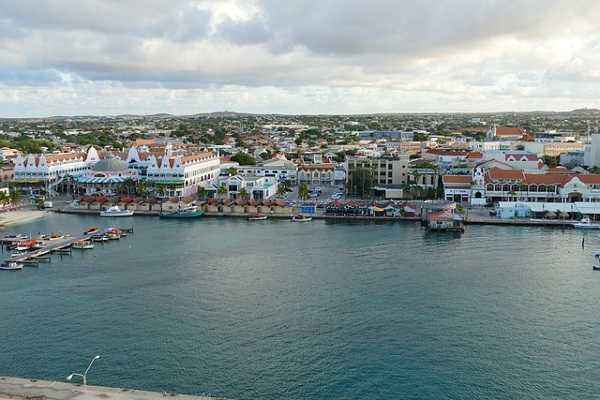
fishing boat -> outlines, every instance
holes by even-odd
[[[107,209],[100,212],[100,216],[105,217],[126,217],[133,216],[134,212],[133,210],[122,210],[117,206],[112,206]]]
[[[24,265],[15,261],[5,261],[4,263],[0,264],[0,270],[11,271],[15,271],[22,270]]]
[[[312,221],[312,217],[301,215],[295,215],[291,217],[291,222],[307,222]]]
[[[205,214],[202,210],[199,210],[197,206],[190,206],[183,208],[177,210],[177,211],[166,213],[161,213],[159,218],[187,219],[200,218]]]
[[[258,221],[267,220],[268,218],[268,216],[266,215],[260,214],[256,214],[253,216],[251,216],[247,219],[250,221]]]
[[[26,240],[28,241],[24,241],[18,242],[16,246],[15,245],[15,250],[20,251],[27,251],[32,249],[36,247],[38,243],[37,240]]]
[[[92,249],[94,248],[94,244],[91,241],[87,240],[80,240],[75,242],[74,242],[72,247],[75,249]]]
[[[584,218],[583,218],[578,222],[572,224],[573,227],[577,229],[600,229],[600,224],[598,223],[592,223],[590,219],[586,217]]]

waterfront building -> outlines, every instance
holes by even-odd
[[[99,194],[107,196],[118,194],[125,182],[130,181],[132,185],[138,182],[138,174],[137,169],[129,168],[127,162],[111,156],[100,160],[91,166],[89,171],[84,175],[79,176],[75,178],[76,192],[80,195],[95,195]],[[133,190],[132,186],[129,190]]]
[[[77,177],[86,174],[89,170],[89,164],[86,160],[86,153],[76,152],[71,153],[47,154],[31,154],[24,156],[17,156],[15,162],[13,183],[17,185],[22,189],[34,193],[44,190],[51,195],[55,194],[55,189],[62,183],[66,177]]]
[[[258,201],[267,200],[276,195],[278,186],[278,182],[275,177],[259,176],[248,176],[236,175],[222,178],[207,188],[211,197],[223,197],[229,199],[238,199],[242,198],[244,193],[247,198]],[[221,193],[220,187],[225,188],[225,192]]]
[[[182,145],[175,147],[168,144],[164,146],[153,146],[144,151],[134,147],[130,148],[126,160],[129,167],[136,170],[140,178],[145,180],[157,188],[158,193],[166,197],[183,197],[195,194],[199,187],[208,187],[219,176],[220,168],[220,158],[212,152],[201,151],[196,148]]]
[[[298,176],[297,180],[299,184],[305,183],[309,185],[333,185],[335,182],[335,166],[331,163],[324,163],[320,164],[300,164],[298,167]]]
[[[595,134],[591,136],[589,143],[585,146],[584,151],[584,165],[588,167],[600,167],[600,134]]]
[[[400,154],[395,156],[383,156],[378,158],[366,157],[362,158],[358,157],[352,157],[347,160],[347,181],[348,187],[352,187],[352,182],[355,178],[356,171],[366,170],[370,171],[373,179],[373,185],[381,187],[394,186],[398,187],[404,184],[408,183],[408,176],[409,154]]]
[[[520,151],[512,150],[510,151],[489,151],[484,154],[483,159],[488,161],[493,160],[498,161],[507,165],[514,169],[521,170],[531,173],[544,173],[544,162],[537,155],[537,154],[526,151]]]
[[[245,176],[257,176],[274,177],[278,182],[288,181],[293,185],[297,184],[298,176],[298,166],[284,157],[278,157],[263,162],[257,165],[252,165],[240,166],[237,168],[238,174]]]

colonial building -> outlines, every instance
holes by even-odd
[[[305,183],[311,185],[333,185],[335,182],[335,166],[331,163],[325,163],[323,164],[300,164],[298,167],[298,183],[300,184]]]
[[[554,168],[545,173],[528,173],[521,170],[515,170],[495,168],[486,171],[481,166],[474,170],[472,175],[445,175],[443,178],[445,198],[452,201],[473,205],[496,204],[500,202],[566,203],[591,203],[600,202],[600,175],[594,174],[578,174],[563,168]]]
[[[239,175],[223,178],[211,185],[208,190],[212,197],[222,197],[230,199],[238,199],[244,197],[244,193],[247,199],[252,199],[257,201],[266,200],[276,195],[278,186],[277,180],[273,177],[246,177]]]
[[[86,153],[75,153],[45,154],[31,154],[24,156],[18,156],[15,160],[14,177],[13,182],[18,185],[23,189],[35,193],[44,190],[50,194],[53,194],[56,187],[62,183],[65,177],[76,177],[86,174],[89,170],[89,164],[86,160]]]
[[[145,151],[140,151],[135,146],[129,150],[126,161],[129,167],[134,169],[138,172],[139,176],[158,188],[158,192],[167,197],[182,197],[195,194],[199,187],[207,187],[219,176],[220,166],[220,158],[212,152],[202,152],[195,149],[182,147],[175,149],[168,144],[162,147],[154,147]]]

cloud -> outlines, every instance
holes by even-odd
[[[161,105],[173,112],[211,111],[223,107],[266,112],[333,112],[420,111],[470,110],[510,107],[518,109],[580,105],[598,105],[591,93],[600,89],[600,27],[595,23],[600,17],[600,3],[590,0],[516,0],[508,1],[454,0],[422,0],[418,2],[391,0],[325,0],[318,3],[306,0],[277,1],[273,0],[28,0],[0,0],[0,91],[10,92],[2,97],[4,110],[38,113],[56,108],[76,111],[76,106],[107,110],[102,101],[159,112]],[[55,105],[45,105],[30,95],[41,91],[55,99]],[[148,103],[142,94],[162,95]],[[123,97],[123,102],[113,100],[114,92]]]

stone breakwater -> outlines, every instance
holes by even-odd
[[[85,400],[94,399],[117,400],[158,400],[167,397],[182,400],[216,400],[216,398],[203,396],[180,395],[175,393],[160,393],[127,389],[77,385],[61,382],[5,377],[0,377],[0,400],[30,399],[49,400]]]

